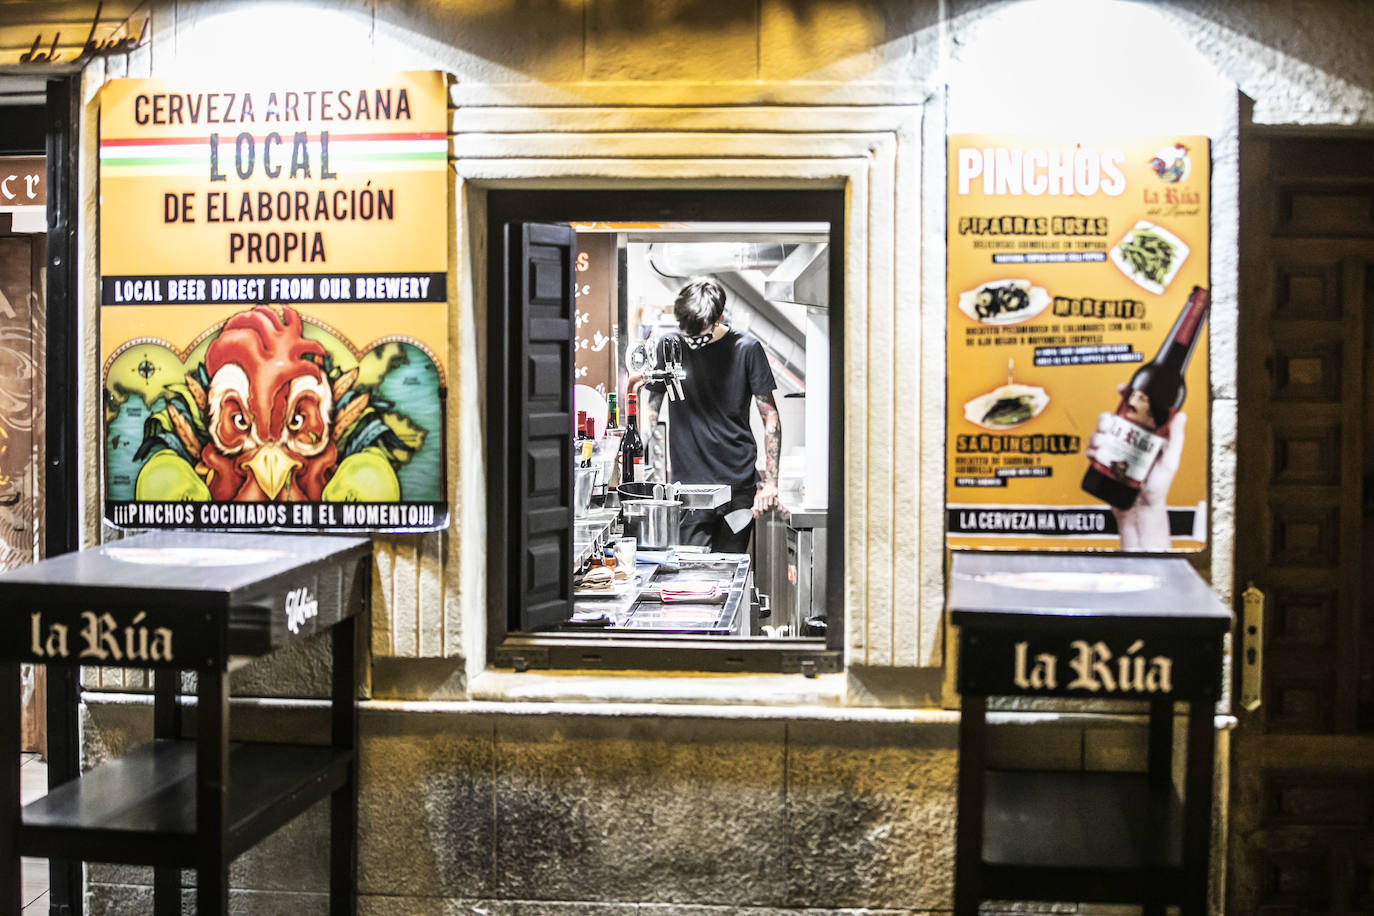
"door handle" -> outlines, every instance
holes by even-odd
[[[1265,597],[1263,591],[1250,583],[1242,594],[1243,611],[1242,615],[1241,656],[1242,671],[1241,684],[1241,705],[1248,712],[1253,712],[1259,708],[1262,702],[1263,640],[1264,629],[1263,622]]]

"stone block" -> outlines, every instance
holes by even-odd
[[[481,897],[492,893],[495,838],[493,823],[493,724],[490,718],[474,716],[408,715],[388,712],[368,712],[361,717],[359,832],[359,893],[399,896],[422,888],[428,896]]]
[[[1145,772],[1147,765],[1148,731],[1144,728],[1129,728],[1088,729],[1084,731],[1083,768],[1089,770]],[[1176,736],[1182,733],[1182,723],[1176,723]]]
[[[146,704],[100,703],[99,693],[85,693],[85,701],[80,705],[81,747],[81,766],[84,771],[112,758],[121,756],[153,738],[153,712],[151,700]]]
[[[779,856],[786,828],[783,807],[784,725],[776,721],[613,718],[507,717],[498,720],[496,739],[496,896],[506,899],[551,899],[686,903],[773,904],[782,900],[785,879]]]
[[[231,674],[230,689],[233,696],[284,697],[294,698],[311,697],[329,697],[331,688],[331,672],[332,668],[331,637],[326,632],[290,644],[278,651],[254,660]]]
[[[375,5],[378,66],[385,68],[408,69],[439,67],[454,73],[461,82],[505,82],[525,80],[553,83],[581,80],[583,71],[583,29],[581,4],[545,0],[531,6],[501,2],[461,2],[457,0],[396,0]]]
[[[758,11],[755,3],[708,3],[697,0],[655,0],[639,3],[626,3],[619,0],[587,0],[586,11],[585,79],[599,81],[708,81],[755,80],[758,73]]]
[[[796,916],[799,912],[804,912],[805,916],[927,916],[935,916],[934,912],[903,909],[889,909],[849,908],[837,909],[808,907],[801,911],[794,908],[752,907],[746,908],[730,907],[641,904],[638,910],[639,916]],[[949,916],[946,912],[939,916]]]
[[[797,722],[788,724],[786,868],[788,905],[818,907],[906,907],[946,909],[952,905],[957,769],[956,727],[900,724]]]
[[[1081,727],[1048,725],[998,724],[988,729],[988,766],[1000,769],[1029,769],[1074,770],[1081,769],[1083,764],[1083,736]]]
[[[292,894],[230,890],[230,912],[235,916],[282,916],[289,913],[293,916],[327,916],[329,909],[327,896],[320,894]],[[153,913],[153,890],[149,887],[92,884],[88,889],[85,901],[85,913],[89,916],[127,916],[135,913],[144,914]],[[191,888],[183,888],[180,911],[185,916],[195,916],[197,911],[195,890]]]
[[[818,80],[841,82],[911,80],[913,68],[929,62],[916,59],[917,49],[925,49],[928,42],[919,41],[922,34],[937,29],[938,3],[912,3],[907,0],[869,0],[798,5],[784,0],[770,0],[761,5],[759,56],[760,78],[767,81]]]
[[[641,911],[636,904],[593,903],[560,901],[511,901],[416,897],[364,897],[359,899],[359,916],[634,916]]]

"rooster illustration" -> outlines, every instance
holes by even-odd
[[[325,351],[320,343],[303,338],[301,321],[295,310],[283,309],[280,315],[269,308],[260,307],[230,318],[207,352],[205,364],[210,377],[208,399],[210,439],[199,452],[202,463],[209,469],[206,481],[214,500],[263,501],[317,501],[337,465],[337,450],[329,434],[334,405],[333,393],[323,374]]]
[[[1162,149],[1149,162],[1149,166],[1161,180],[1171,183],[1176,183],[1186,176],[1190,168],[1190,163],[1187,156],[1188,148],[1180,143],[1169,149]]]
[[[305,337],[300,314],[286,306],[258,306],[230,317],[207,349],[204,362],[183,381],[164,388],[164,407],[148,419],[136,461],[146,458],[135,485],[137,499],[243,501],[396,501],[401,495],[395,467],[411,459],[426,434],[358,384],[358,367],[344,372],[335,367],[323,344]]]

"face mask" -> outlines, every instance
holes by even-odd
[[[694,336],[685,336],[684,338],[686,343],[689,348],[695,350],[703,347],[711,342],[714,336],[714,331],[708,331],[702,334]]]

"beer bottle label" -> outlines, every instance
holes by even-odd
[[[1098,429],[1101,436],[1093,463],[1098,470],[1116,480],[1138,489],[1167,441],[1163,438],[1118,415],[1111,415],[1105,425]]]

